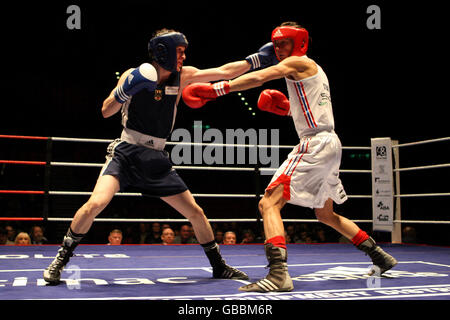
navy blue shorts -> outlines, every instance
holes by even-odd
[[[137,145],[132,144],[117,139],[108,146],[107,160],[100,175],[112,175],[119,179],[120,187],[120,192],[139,192],[149,196],[163,197],[178,194],[188,190],[187,186],[172,166],[168,153],[163,150],[156,150]]]

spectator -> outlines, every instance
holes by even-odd
[[[26,233],[24,232],[20,232],[16,237],[14,242],[16,246],[17,245],[20,245],[18,246],[25,245],[29,245],[31,244],[31,240],[30,236]]]
[[[296,235],[295,226],[291,224],[286,227],[286,233],[290,240],[290,241],[286,243],[296,243],[299,239],[300,238]]]
[[[192,239],[193,243],[198,243],[198,241],[197,241],[195,233],[193,229],[192,225],[189,225],[190,231],[190,235]]]
[[[224,239],[223,243],[226,244],[236,244],[236,235],[234,231],[226,231],[224,235]]]
[[[179,232],[179,236],[176,236],[173,243],[178,244],[188,244],[197,243],[197,242],[192,236],[191,226],[186,224],[184,225],[182,225]]]
[[[146,243],[148,235],[149,224],[145,223],[140,223],[139,226],[138,244],[142,244]]]
[[[402,233],[402,242],[405,243],[417,243],[416,230],[415,228],[410,226],[407,226],[403,228]]]
[[[286,244],[293,243],[291,239],[286,230],[284,231],[284,235],[286,243]]]
[[[16,231],[13,226],[9,225],[8,224],[5,228],[7,232],[7,238],[6,245],[15,245]]]
[[[223,231],[219,230],[216,230],[215,235],[215,240],[218,244],[222,244],[223,243],[224,235]]]
[[[161,227],[160,223],[156,222],[155,221],[152,225],[152,230],[148,235],[146,239],[145,243],[154,244],[162,243],[161,236]]]
[[[0,245],[5,245],[7,241],[7,232],[5,228],[1,227],[0,228]]]
[[[319,227],[318,226],[315,230],[314,228],[314,237],[317,243],[323,243],[327,242],[326,236],[325,234],[325,230],[323,228]]]
[[[249,229],[243,233],[243,239],[241,243],[243,244],[250,243],[254,243],[255,241],[255,237],[253,232]]]
[[[118,229],[115,229],[111,231],[108,237],[109,242],[108,245],[121,245],[123,237],[122,232],[122,231]]]
[[[305,230],[300,232],[300,238],[294,243],[313,243],[313,241],[311,237],[310,232],[309,232]]]
[[[43,229],[40,226],[36,225],[32,227],[30,233],[31,239],[31,243],[37,245],[47,244],[48,242],[47,238],[44,235]]]
[[[165,245],[173,244],[174,243],[175,235],[174,231],[170,228],[168,227],[164,229],[161,235],[162,244]]]
[[[125,244],[134,244],[139,243],[139,242],[136,230],[137,225],[135,225],[134,224],[126,227],[125,231],[123,234],[123,238],[122,243]]]
[[[218,223],[214,222],[215,223],[211,223],[211,227],[213,231],[214,235],[219,229],[219,227]]]
[[[167,228],[171,228],[169,224],[166,223],[161,226],[161,230],[163,231]]]

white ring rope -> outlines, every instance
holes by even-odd
[[[228,171],[245,171],[254,172],[257,168],[249,167],[238,167],[206,166],[176,166],[176,165],[172,168],[179,170],[205,170]],[[50,162],[50,165],[55,166],[61,166],[82,167],[103,167],[104,163],[91,163],[69,162]],[[372,170],[355,170],[341,169],[340,172],[343,173],[372,173]],[[258,168],[258,170],[268,172],[275,172],[278,168]]]
[[[196,193],[191,195],[195,197],[206,197],[217,198],[221,197],[234,198],[256,198],[256,194],[212,194]],[[80,196],[88,196],[92,194],[92,191],[49,191],[48,193],[51,195],[59,195]],[[123,192],[119,192],[114,195],[119,196],[145,196],[141,193]],[[372,198],[372,195],[347,195],[348,198]],[[260,198],[264,195],[259,195]]]
[[[98,222],[158,222],[162,223],[167,222],[189,222],[189,219],[170,219],[164,218],[166,219],[148,218],[137,218],[139,219],[133,218],[128,219],[118,218],[96,218],[95,221]],[[213,222],[257,222],[257,218],[241,219],[222,219],[208,218],[208,221]],[[299,222],[316,223],[320,221],[316,219],[283,219],[283,221],[287,223],[294,222]],[[58,218],[48,218],[49,221],[67,221],[69,222],[73,220],[73,218],[64,218],[60,217]],[[353,222],[360,223],[372,223],[372,220],[352,220]]]
[[[435,139],[425,140],[416,142],[406,143],[402,144],[392,145],[392,148],[396,148],[401,147],[418,145],[437,142],[449,141],[450,139],[450,137],[442,137],[444,138],[439,138]]]
[[[176,142],[168,141],[165,145],[181,145],[204,146],[232,147],[247,147],[270,148],[286,148],[291,149],[295,147],[294,145],[266,145],[244,144],[234,144],[212,143],[202,143],[180,142]],[[49,138],[53,141],[76,142],[82,142],[105,143],[110,143],[114,141],[114,139],[102,139],[80,138],[56,137]],[[345,150],[371,150],[371,147],[359,146],[343,146],[342,149]]]
[[[450,167],[450,163],[444,163],[446,164],[429,165],[425,166],[411,167],[407,168],[403,168],[393,169],[394,172],[412,171],[414,170],[433,169],[439,168]]]
[[[402,198],[413,197],[429,197],[446,196],[450,196],[450,193],[423,193],[419,194],[406,194],[394,195],[394,197]]]
[[[121,218],[96,218],[95,221],[98,222],[157,222],[161,223],[168,222],[174,223],[181,222],[189,222],[189,219],[171,219],[163,218],[165,219],[149,218],[131,218],[127,219]],[[450,224],[450,221],[440,221],[418,220],[394,220],[393,223],[424,224]],[[212,222],[257,222],[257,218],[241,219],[220,219],[210,218],[209,221]],[[317,223],[320,221],[316,219],[283,219],[283,222],[288,223]],[[73,218],[68,218],[58,217],[50,218],[49,216],[48,221],[54,221],[69,222],[73,220]],[[374,220],[358,220],[352,219],[353,222],[358,223],[372,223]]]

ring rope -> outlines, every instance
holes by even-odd
[[[174,166],[172,167],[178,170],[201,170],[234,171],[255,171],[255,168],[247,167],[226,167],[204,166]],[[50,165],[55,166],[87,167],[103,167],[104,163],[91,163],[69,162],[50,162]],[[412,171],[419,170],[430,169],[445,168],[450,167],[450,163],[423,166],[393,169],[394,172]],[[11,164],[34,165],[46,165],[46,162],[40,161],[31,161],[9,160],[0,160],[0,164]],[[372,173],[372,170],[362,170],[340,169],[340,173]],[[275,172],[278,168],[259,168],[260,171],[270,171]]]
[[[197,193],[192,195],[195,197],[230,197],[249,198],[253,198],[257,196],[254,194],[205,194]],[[431,197],[450,196],[450,193],[422,193],[418,194],[394,194],[393,196],[397,198],[420,197]],[[48,194],[53,195],[79,195],[77,196],[91,195],[93,191],[49,191]],[[0,190],[0,193],[7,194],[45,194],[45,191],[17,190]],[[124,192],[119,192],[114,195],[121,196],[143,196],[144,194],[140,193]],[[372,198],[372,195],[347,195],[348,198]],[[264,195],[259,195],[260,198]]]
[[[256,168],[250,167],[234,167],[200,166],[174,166],[172,167],[178,170],[205,170],[228,171],[245,171],[254,172]],[[69,162],[50,162],[50,166],[57,166],[80,167],[103,167],[105,163],[91,163]],[[0,160],[0,163],[10,164],[41,165],[46,165],[46,162],[38,161],[29,161],[7,160]],[[341,169],[340,172],[343,173],[372,173],[372,170],[359,170]],[[258,170],[266,172],[276,172],[277,168],[258,168]]]
[[[0,164],[16,164],[33,165],[46,165],[46,162],[40,161],[30,161],[12,160],[0,160]]]
[[[42,221],[45,219],[42,217],[0,217],[0,221]]]
[[[444,196],[450,196],[450,193],[423,193],[419,194],[403,194],[395,195],[393,196],[399,198],[416,197],[427,197]]]
[[[137,219],[133,218],[129,219],[117,218],[96,218],[95,221],[98,222],[161,222],[159,223],[168,222],[189,222],[189,219],[172,219],[142,218]],[[256,218],[240,219],[223,219],[207,218],[211,222],[256,222],[257,220]],[[283,219],[284,222],[319,222],[319,220],[315,219]],[[56,218],[48,218],[49,221],[71,221],[74,219],[72,218],[54,217]],[[351,220],[358,223],[369,223],[374,222],[371,220]]]
[[[446,163],[442,164],[432,165],[413,167],[403,168],[393,169],[394,172],[411,171],[415,170],[432,169],[441,168],[450,167],[450,163]]]
[[[392,148],[396,148],[401,147],[418,145],[430,143],[441,142],[450,140],[450,137],[442,137],[444,138],[440,138],[427,140],[420,141],[407,143],[401,144],[392,145]]]
[[[134,218],[129,219],[117,218],[96,218],[95,221],[98,222],[161,222],[189,222],[189,219],[171,219],[163,218],[165,219],[151,218],[136,219]],[[394,220],[393,223],[426,224],[450,224],[450,221],[440,221],[418,220]],[[255,222],[258,220],[255,218],[241,219],[218,219],[212,218],[207,220],[211,222]],[[283,219],[284,222],[289,223],[303,222],[310,223],[316,223],[320,221],[317,219]],[[49,221],[66,221],[70,222],[74,219],[72,218],[54,217],[55,218],[48,218]],[[372,223],[374,220],[361,219],[351,220],[356,223]]]
[[[258,197],[254,194],[214,194],[194,193],[193,196],[196,197],[208,197],[217,198],[221,197],[230,198],[253,198]],[[51,195],[58,195],[81,196],[88,196],[92,194],[92,191],[49,191],[48,194]],[[16,190],[0,190],[0,193],[9,194],[45,194],[45,191],[38,191]],[[141,193],[123,192],[119,192],[114,195],[119,196],[145,196]],[[372,195],[347,195],[348,198],[372,198]],[[264,197],[260,193],[259,198]]]
[[[43,191],[39,191],[21,190],[0,190],[0,193],[3,194],[45,194],[45,192]]]
[[[49,140],[55,141],[72,142],[81,142],[104,143],[110,143],[114,141],[114,139],[106,139],[84,138],[55,137],[38,137],[30,136],[8,135],[0,135],[0,138],[30,139]],[[181,145],[204,146],[212,146],[235,147],[249,147],[272,148],[287,148],[291,149],[295,147],[294,145],[267,145],[245,144],[232,144],[210,143],[201,143],[179,142],[174,142],[170,141],[165,143],[168,145]],[[370,150],[372,147],[358,146],[343,146],[342,149],[353,150]]]
[[[0,135],[0,138],[5,138],[18,139],[35,140],[47,140],[51,139],[50,137],[46,137],[32,136],[14,135]]]
[[[128,218],[129,219],[121,218],[96,218],[95,221],[98,222],[128,222],[132,223],[137,222],[189,222],[189,219],[170,219],[146,218],[142,219]],[[425,224],[450,224],[450,221],[441,221],[419,220],[394,220],[393,223]],[[0,221],[42,221],[45,219],[41,217],[0,217]],[[258,220],[254,218],[244,219],[216,219],[212,218],[208,220],[211,222],[255,222]],[[316,223],[320,221],[316,219],[284,219],[282,220],[287,223],[294,222],[292,223],[301,222]],[[46,220],[50,221],[69,222],[73,220],[73,218],[56,217],[50,218],[50,217]],[[372,220],[367,220],[362,219],[358,220],[351,220],[357,223],[372,223]]]

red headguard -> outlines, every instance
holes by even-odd
[[[281,26],[283,27],[278,27],[273,30],[271,38],[272,42],[283,39],[292,39],[294,44],[292,49],[291,55],[298,56],[302,56],[306,54],[308,47],[308,31],[303,28],[299,28],[288,26]],[[277,54],[278,61],[280,59]]]

